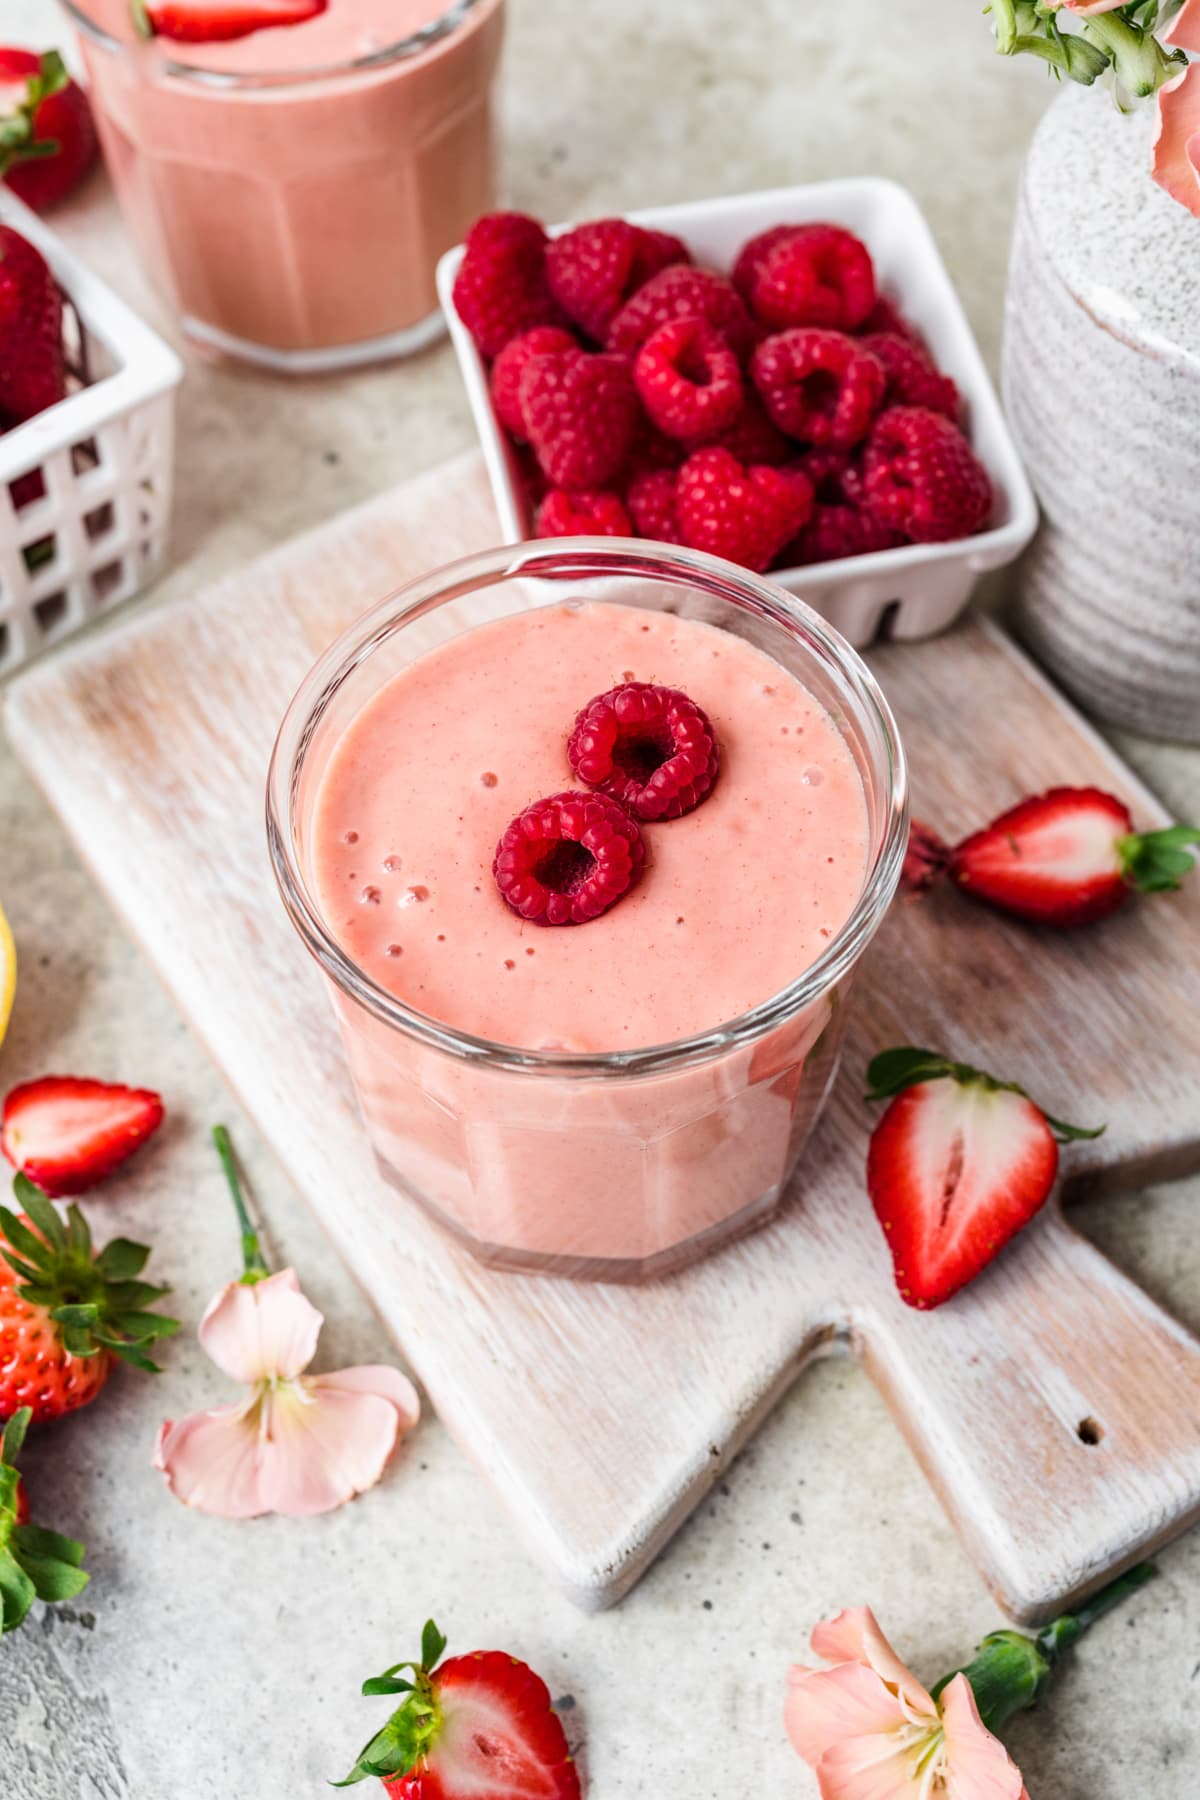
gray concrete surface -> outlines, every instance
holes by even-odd
[[[326,1520],[226,1525],[188,1514],[167,1496],[149,1461],[159,1419],[218,1400],[223,1380],[185,1335],[158,1380],[119,1375],[92,1411],[34,1437],[26,1461],[43,1512],[88,1541],[93,1584],[75,1607],[42,1610],[0,1649],[0,1785],[7,1800],[307,1800],[340,1774],[385,1707],[356,1697],[361,1676],[413,1651],[421,1621],[433,1611],[458,1649],[497,1643],[526,1654],[573,1704],[565,1718],[597,1800],[812,1796],[816,1786],[789,1750],[779,1723],[784,1676],[816,1618],[842,1604],[870,1600],[901,1650],[930,1679],[955,1662],[998,1617],[866,1379],[845,1365],[809,1373],[630,1599],[605,1617],[582,1617],[529,1564],[488,1492],[434,1418],[427,1418],[376,1491]],[[1036,66],[1007,67],[992,56],[981,9],[958,0],[855,0],[837,7],[798,0],[684,0],[654,9],[637,0],[515,0],[507,70],[508,187],[514,200],[551,217],[850,172],[887,171],[917,191],[993,362],[998,344],[1012,194],[1023,146],[1050,89]],[[205,1127],[225,1117],[249,1166],[274,1259],[294,1261],[328,1320],[319,1355],[327,1366],[389,1356],[384,1336],[155,979],[125,936],[6,747],[0,743],[0,893],[19,942],[22,973],[14,1024],[0,1056],[0,1085],[52,1068],[156,1083],[169,1098],[170,1124],[131,1174],[92,1207],[98,1226],[158,1240],[157,1266],[189,1327],[234,1265],[235,1243]],[[465,446],[471,433],[456,371],[444,347],[407,366],[292,387],[190,358],[180,409],[179,498],[173,567],[158,596],[186,592],[311,523]],[[1161,1579],[1082,1647],[1051,1702],[1010,1732],[1034,1800],[1193,1800],[1200,1777],[1200,1535],[1163,1554]],[[1199,1181],[1085,1207],[1081,1225],[1157,1296],[1200,1329]],[[170,323],[145,287],[101,177],[59,217],[71,245],[169,333]],[[1178,809],[1196,808],[1200,756],[1127,744],[1138,766]],[[4,0],[2,37],[44,41],[59,34],[51,0]]]

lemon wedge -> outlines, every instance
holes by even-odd
[[[0,907],[0,1044],[4,1038],[12,1006],[16,984],[17,962],[15,944],[5,915]]]

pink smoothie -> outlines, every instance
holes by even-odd
[[[437,260],[494,201],[492,92],[502,36],[503,0],[480,0],[448,10],[446,0],[334,0],[323,15],[294,27],[269,29],[226,44],[136,43],[127,0],[75,0],[100,135],[123,209],[149,270],[200,340],[285,355],[356,348],[419,329],[436,311],[434,271]],[[456,23],[422,50],[363,70],[344,66],[396,45],[447,16]]]
[[[870,845],[866,799],[856,763],[831,717],[787,671],[738,636],[670,614],[596,602],[536,607],[460,634],[394,676],[356,715],[329,753],[312,811],[311,874],[326,925],[351,959],[379,985],[431,1019],[521,1049],[610,1052],[663,1043],[715,1029],[779,992],[815,961],[846,921],[864,889]],[[823,1094],[840,1031],[836,995],[827,994],[774,1031],[705,1062],[638,1079],[505,1074],[416,1045],[339,999],[350,1063],[381,1157],[407,1186],[478,1243],[563,1261],[592,1258],[615,1267],[653,1260],[773,1203]],[[722,749],[721,775],[711,796],[684,819],[644,827],[648,865],[638,885],[601,918],[579,927],[528,926],[501,900],[490,871],[496,843],[507,822],[533,799],[576,785],[564,752],[573,716],[592,696],[631,678],[683,688],[711,717]]]

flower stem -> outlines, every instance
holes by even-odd
[[[1083,19],[1082,34],[1112,62],[1116,76],[1128,91],[1140,97],[1151,95],[1179,72],[1179,57],[1164,50],[1153,34],[1115,11]]]
[[[1142,1564],[1130,1569],[1077,1608],[1051,1622],[1034,1638],[1012,1630],[1003,1630],[987,1635],[968,1664],[946,1675],[931,1691],[936,1701],[956,1674],[963,1673],[970,1683],[981,1718],[989,1729],[997,1732],[1013,1714],[1036,1704],[1045,1694],[1055,1674],[1062,1653],[1093,1624],[1157,1574],[1152,1564]]]
[[[234,1205],[240,1230],[243,1261],[243,1283],[251,1285],[269,1275],[269,1270],[262,1253],[258,1237],[252,1225],[246,1208],[231,1141],[226,1126],[218,1124],[212,1128],[213,1140],[222,1164]]]

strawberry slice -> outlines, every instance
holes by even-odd
[[[1145,834],[1135,834],[1129,810],[1119,799],[1096,788],[1059,787],[1020,802],[950,851],[949,874],[963,891],[1002,910],[1047,926],[1070,927],[1102,919],[1121,907],[1133,891],[1156,892],[1176,889],[1195,860],[1186,846],[1200,842],[1200,828],[1183,824]]]
[[[966,1064],[955,1063],[932,1051],[905,1046],[881,1052],[868,1066],[869,1100],[895,1097],[870,1137],[866,1186],[892,1251],[897,1288],[906,1303],[921,1310],[938,1306],[975,1277],[1036,1214],[1051,1191],[1058,1168],[1058,1142],[1095,1137],[1103,1130],[1073,1127],[1044,1113],[1017,1084],[998,1080]]]
[[[377,1776],[392,1800],[580,1800],[580,1779],[545,1683],[528,1666],[502,1651],[479,1651],[440,1663],[446,1641],[432,1620],[424,1626],[420,1662],[400,1663],[362,1685],[364,1695],[404,1695],[401,1705],[365,1747],[348,1776],[333,1786],[346,1787]]]
[[[156,35],[180,42],[202,42],[225,41],[243,37],[263,29],[285,27],[303,23],[323,13],[329,0],[131,0],[135,24],[140,34],[147,37]]]
[[[16,1087],[6,1097],[0,1122],[0,1146],[8,1160],[45,1193],[53,1197],[81,1193],[100,1182],[146,1142],[162,1122],[164,1110],[160,1096],[152,1091],[72,1077],[48,1076]]]

